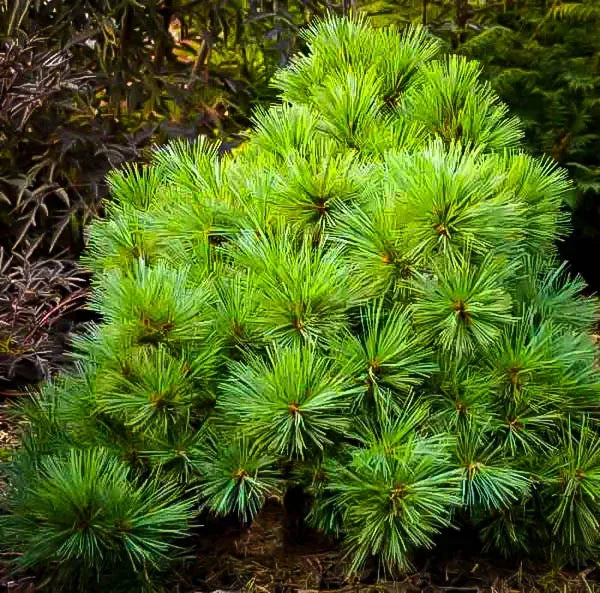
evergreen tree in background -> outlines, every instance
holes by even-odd
[[[470,0],[362,0],[360,4],[361,10],[370,15],[375,24],[417,22],[427,26],[429,30],[445,42],[448,49],[481,62],[484,76],[523,124],[525,145],[528,151],[536,155],[548,154],[567,169],[575,184],[565,200],[573,212],[573,228],[569,238],[561,247],[561,253],[597,292],[600,287],[600,273],[593,254],[598,250],[600,235],[600,77],[600,0],[554,1],[549,3],[544,0],[489,2]]]
[[[342,540],[351,573],[372,562],[392,576],[410,569],[414,551],[432,547],[445,527],[474,527],[486,548],[503,555],[541,555],[559,565],[593,560],[600,544],[600,437],[597,423],[598,377],[592,332],[598,317],[596,301],[582,297],[583,281],[570,277],[556,257],[556,244],[569,230],[560,204],[572,185],[552,161],[522,152],[522,126],[480,76],[479,64],[460,56],[441,57],[439,43],[422,29],[371,29],[362,19],[329,19],[315,23],[305,34],[310,53],[298,56],[274,78],[282,103],[256,113],[248,143],[232,156],[219,156],[218,146],[178,141],[156,150],[152,164],[113,172],[108,218],[93,224],[85,260],[94,273],[93,305],[105,321],[76,340],[76,369],[46,385],[22,410],[27,426],[23,446],[14,459],[2,525],[11,549],[21,550],[15,568],[39,570],[58,589],[68,579],[72,590],[105,591],[116,582],[146,586],[177,552],[177,540],[191,529],[194,501],[204,513],[252,521],[266,500],[299,486],[312,498],[307,521]]]
[[[600,4],[597,0],[585,0],[581,2],[528,2],[526,7],[516,3],[498,14],[482,33],[467,40],[459,51],[482,62],[484,73],[500,96],[510,105],[511,111],[520,117],[524,125],[527,149],[536,154],[549,154],[569,171],[577,189],[566,200],[573,211],[573,231],[561,252],[596,291],[600,288],[600,273],[592,253],[597,251],[600,238],[600,98]]]

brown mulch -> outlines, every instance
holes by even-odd
[[[10,419],[4,404],[0,403],[0,450],[10,450],[16,448],[18,444],[18,439],[14,425]]]
[[[238,592],[251,593],[600,593],[600,571],[597,566],[580,571],[551,571],[550,567],[504,562],[500,559],[474,555],[469,551],[452,550],[450,559],[441,557],[434,551],[420,559],[415,572],[399,580],[381,580],[374,569],[368,569],[352,580],[346,580],[343,554],[336,542],[312,532],[305,533],[299,540],[288,534],[282,524],[283,510],[275,504],[268,504],[249,528],[241,530],[233,528],[221,530],[206,538],[206,529],[212,529],[206,525],[200,541],[195,542],[195,558],[191,559],[177,582],[170,590],[174,593]]]

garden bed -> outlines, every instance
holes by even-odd
[[[309,530],[298,539],[288,533],[282,523],[283,511],[276,503],[269,503],[248,529],[224,529],[207,526],[210,536],[203,531],[195,545],[198,554],[179,575],[180,581],[172,590],[178,593],[193,593],[223,591],[244,591],[250,593],[309,593],[324,592],[335,593],[528,593],[546,592],[567,593],[590,593],[600,590],[600,571],[595,566],[579,570],[552,571],[548,565],[534,565],[482,556],[472,552],[478,545],[460,540],[461,534],[449,533],[436,550],[422,554],[415,571],[398,580],[381,580],[373,568],[366,568],[361,575],[353,580],[346,579],[342,552],[336,542]]]

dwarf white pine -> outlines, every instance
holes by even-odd
[[[254,129],[236,154],[223,156],[206,141],[176,142],[156,150],[151,165],[126,168],[109,176],[112,192],[107,218],[92,225],[86,261],[94,273],[93,305],[104,321],[76,340],[77,370],[50,383],[23,411],[30,423],[18,463],[31,467],[14,484],[6,519],[23,554],[16,565],[55,575],[64,559],[86,561],[97,575],[120,553],[123,565],[159,565],[174,537],[185,531],[190,498],[205,512],[251,520],[269,497],[280,497],[293,482],[313,497],[308,520],[338,536],[347,550],[350,571],[374,561],[391,574],[408,569],[415,549],[433,546],[442,528],[469,524],[478,530],[486,547],[503,554],[549,555],[558,563],[591,559],[600,544],[600,440],[597,423],[598,377],[592,332],[598,313],[595,300],[583,296],[583,281],[570,277],[557,259],[556,245],[569,229],[561,205],[571,183],[549,160],[532,158],[521,150],[521,128],[481,77],[477,63],[441,54],[439,45],[424,29],[373,29],[362,18],[327,18],[304,32],[309,49],[274,77],[282,103],[255,114]],[[79,523],[80,507],[51,501],[77,495],[87,510],[101,504],[104,513]],[[103,494],[85,483],[101,471],[109,484]],[[169,513],[156,524],[157,511]]]

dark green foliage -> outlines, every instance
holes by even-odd
[[[592,332],[598,317],[597,301],[582,296],[583,281],[570,277],[557,261],[555,243],[568,232],[560,201],[572,187],[562,170],[522,152],[518,121],[505,117],[505,107],[465,58],[439,58],[439,46],[421,29],[373,30],[362,19],[317,21],[305,34],[310,50],[276,75],[284,104],[256,113],[257,129],[236,153],[222,157],[204,139],[189,145],[179,141],[158,149],[149,168],[128,167],[110,176],[114,197],[107,220],[94,222],[86,258],[94,272],[94,305],[104,322],[76,341],[77,372],[49,384],[23,412],[29,423],[21,458],[40,465],[103,447],[129,467],[120,480],[125,492],[148,480],[169,490],[174,482],[207,513],[250,521],[269,497],[282,498],[289,487],[303,487],[313,502],[307,517],[313,525],[340,537],[346,548],[349,571],[357,573],[369,562],[391,575],[409,569],[414,551],[433,546],[443,528],[469,524],[486,548],[508,556],[524,552],[561,563],[593,560],[597,547],[598,375]],[[20,514],[35,522],[38,501]],[[35,489],[35,477],[25,473],[22,481]]]
[[[495,16],[495,24],[463,44],[461,52],[480,60],[495,89],[523,122],[528,146],[533,152],[550,154],[559,162],[567,165],[581,192],[598,192],[598,164],[595,156],[600,140],[597,118],[599,105],[600,78],[597,71],[600,48],[597,36],[600,14],[600,5],[594,0],[582,2],[568,3],[559,2],[549,6],[541,2],[528,3],[526,9],[515,6]]]
[[[600,4],[595,0],[586,0],[582,2],[530,3],[523,7],[517,3],[497,14],[482,33],[465,42],[460,51],[481,61],[486,75],[496,90],[523,122],[527,146],[535,154],[546,153],[565,166],[576,183],[577,193],[569,196],[569,203],[574,209],[574,229],[572,238],[563,249],[564,253],[585,276],[595,289],[600,285],[596,263],[586,253],[597,249],[599,220],[597,206],[600,193],[600,165],[598,158],[600,147],[600,86],[600,43],[597,32],[600,26]]]

